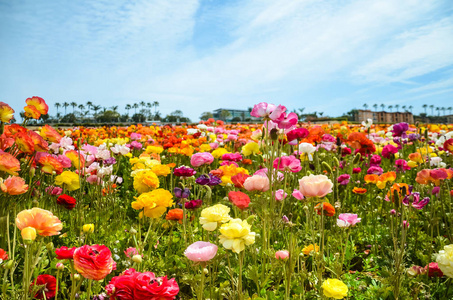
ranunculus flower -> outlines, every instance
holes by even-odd
[[[244,183],[244,188],[248,191],[257,191],[264,192],[269,190],[269,178],[266,176],[254,175],[252,176],[247,178]]]
[[[178,187],[175,187],[173,191],[174,191],[175,197],[179,199],[183,198],[185,199],[189,198],[191,193],[189,188],[186,188],[182,189]]]
[[[327,176],[323,175],[316,175],[310,174],[309,176],[305,176],[299,180],[299,191],[306,197],[323,197],[332,192],[333,183]]]
[[[8,259],[8,255],[6,251],[4,249],[0,248],[0,264],[4,261]]]
[[[136,248],[132,247],[128,247],[130,248],[127,248],[124,252],[126,256],[126,257],[131,258],[135,255],[138,255],[139,253],[139,252]]]
[[[10,154],[1,150],[0,151],[0,171],[3,171],[11,175],[18,175],[17,171],[20,171],[20,164],[19,160]]]
[[[60,195],[57,199],[57,204],[64,206],[66,209],[71,210],[75,208],[76,204],[76,199],[68,195],[64,194],[62,195]]]
[[[287,197],[287,193],[282,189],[280,189],[275,192],[275,198],[277,201],[281,201],[285,199]]]
[[[110,249],[104,245],[85,245],[76,249],[73,256],[75,269],[84,277],[88,279],[95,280],[102,280],[116,268],[116,264],[112,258],[112,255]]]
[[[246,245],[250,245],[255,243],[255,232],[251,232],[251,225],[248,224],[246,220],[236,219],[231,219],[229,223],[223,224],[219,230],[221,234],[219,238],[220,243],[227,249],[231,250],[236,253],[239,253],[244,250]]]
[[[438,264],[438,266],[443,273],[445,275],[451,278],[453,278],[453,244],[449,244],[451,245],[446,245],[443,250],[440,250],[436,257],[436,261]]]
[[[217,245],[207,242],[202,241],[198,241],[187,247],[188,248],[184,251],[184,255],[190,260],[196,262],[205,262],[210,260],[215,257],[216,254],[218,249]]]
[[[243,173],[239,173],[231,177],[231,180],[235,187],[239,188],[243,188],[244,187],[243,185],[246,179],[252,176]]]
[[[279,128],[282,129],[289,129],[291,128],[298,123],[298,116],[296,113],[292,112],[288,114],[287,115],[284,111],[279,118],[274,120],[275,123],[277,123]]]
[[[346,213],[342,213],[344,214],[340,214],[338,219],[337,220],[337,226],[344,228],[355,225],[361,221],[361,219],[360,217],[359,219],[357,214]]]
[[[184,166],[180,166],[182,167],[175,168],[173,172],[174,175],[180,177],[190,177],[196,174],[196,172],[194,169]]]
[[[167,300],[174,299],[179,292],[179,287],[175,280],[176,279],[172,279],[168,280],[166,276],[160,277],[156,277],[154,273],[150,272],[145,272],[140,274],[135,278],[135,282],[134,299],[140,300],[151,299],[158,299]]]
[[[296,189],[294,189],[292,193],[292,196],[296,198],[298,200],[303,200],[305,198],[303,194],[298,190]]]
[[[56,256],[57,254],[57,259],[63,260],[64,259],[73,259],[74,253],[77,248],[78,247],[67,248],[69,247],[63,246],[59,248],[58,247],[55,251]]]
[[[210,207],[206,208],[201,211],[201,215],[199,219],[204,229],[210,231],[214,231],[220,224],[228,222],[232,218],[229,216],[230,208],[222,204],[217,204]]]
[[[60,186],[64,186],[68,191],[72,191],[76,190],[80,188],[80,180],[79,175],[71,171],[64,171],[59,175],[55,177],[55,184]]]
[[[346,185],[348,184],[350,179],[350,175],[348,174],[344,174],[340,175],[337,179],[338,183],[342,185]]]
[[[40,114],[45,115],[48,113],[48,106],[43,98],[36,96],[32,96],[34,97],[27,98],[25,102],[26,102],[27,105],[34,106]]]
[[[318,215],[321,215],[321,211],[323,211],[326,216],[334,216],[335,214],[335,210],[334,205],[333,207],[330,203],[324,202],[322,204],[322,210],[321,207],[321,203],[318,203],[315,207],[315,209]]]
[[[55,297],[56,291],[56,279],[54,276],[46,274],[42,274],[37,276],[36,280],[33,280],[33,281],[31,285],[32,288],[35,284],[40,287],[39,289],[34,296],[34,298],[39,299],[43,299],[45,296],[45,299],[50,299],[54,297]]]
[[[296,158],[297,157],[290,155],[292,156],[284,156],[276,158],[273,163],[273,167],[281,171],[286,171],[295,173],[300,171],[302,169],[301,165],[300,160]]]
[[[303,128],[298,128],[293,130],[292,130],[287,133],[287,138],[288,142],[294,141],[295,140],[299,140],[303,139],[309,135],[309,131],[307,129]]]
[[[199,199],[194,199],[196,200],[191,200],[184,203],[186,209],[194,209],[198,208],[202,206],[203,201]]]
[[[30,227],[34,228],[39,235],[44,236],[51,236],[59,234],[62,228],[62,224],[60,220],[49,211],[39,208],[35,207],[29,210],[24,210],[19,213],[16,218],[16,225],[21,231],[25,228]]]
[[[385,146],[384,147],[382,151],[382,156],[388,159],[389,158],[390,158],[392,154],[396,154],[398,152],[398,148],[390,144],[389,144]]]
[[[348,288],[346,284],[345,284],[341,281],[337,279],[328,279],[323,282],[322,287],[324,295],[331,298],[338,299],[343,299],[343,298],[348,296]]]
[[[222,182],[220,178],[214,175],[209,173],[208,175],[202,175],[196,179],[196,183],[202,185],[214,186],[219,184]]]
[[[276,260],[277,259],[284,260],[288,258],[289,256],[289,251],[285,250],[280,250],[275,253]]]
[[[0,102],[0,121],[4,123],[9,123],[12,119],[14,116],[14,110],[7,104],[3,102]]]
[[[62,138],[60,134],[53,128],[50,126],[46,124],[41,129],[40,134],[44,139],[54,143],[59,143]]]
[[[242,192],[238,191],[230,191],[228,194],[228,198],[230,202],[231,202],[237,207],[242,210],[243,210],[249,206],[250,200],[249,196],[246,194]]]
[[[211,164],[214,160],[214,158],[211,153],[205,152],[201,152],[203,153],[197,153],[192,155],[191,160],[191,165],[195,167],[199,167],[206,164]]]
[[[430,265],[425,266],[425,271],[427,271],[429,277],[441,277],[444,275],[440,268],[439,267],[437,262],[432,262],[428,264]]]
[[[165,219],[168,220],[172,220],[179,221],[180,224],[182,224],[182,221],[184,216],[183,209],[177,208],[176,208],[168,211],[166,216]]]
[[[0,187],[3,192],[12,195],[18,195],[26,193],[28,190],[28,186],[23,178],[15,176],[9,176],[8,178],[1,183],[0,181]]]

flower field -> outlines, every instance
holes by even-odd
[[[23,125],[10,124],[14,112],[8,104],[0,102],[0,278],[1,299],[336,299],[453,299],[453,220],[452,203],[453,125],[417,124],[348,124],[318,125],[299,123],[296,114],[287,112],[283,105],[260,103],[254,106],[251,115],[262,119],[262,123],[229,125],[213,120],[194,125],[172,126],[143,126],[58,129],[45,125],[36,130],[27,129],[27,121],[48,113],[48,106],[41,97],[31,97],[26,100]]]

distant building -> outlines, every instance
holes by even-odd
[[[354,116],[354,121],[359,122],[365,121],[368,119],[372,119],[374,123],[390,123],[390,124],[403,122],[410,123],[414,123],[413,113],[409,112],[394,112],[376,111],[374,112],[370,110],[357,110]]]
[[[215,110],[212,112],[214,119],[218,119],[223,120],[228,122],[235,121],[242,122],[240,121],[253,120],[259,120],[259,118],[257,118],[250,116],[250,111],[246,110],[232,109],[222,108],[218,108],[220,109]],[[222,115],[222,111],[227,111],[230,113],[228,114]]]
[[[453,124],[453,115],[448,115],[444,116],[446,117],[446,123],[449,124]]]

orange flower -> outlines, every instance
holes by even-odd
[[[22,194],[27,192],[28,188],[28,186],[23,178],[15,176],[11,176],[1,183],[0,182],[0,187],[3,192],[12,195],[17,195]]]
[[[395,193],[395,190],[397,193],[399,198],[401,199],[405,196],[410,194],[409,191],[409,187],[407,184],[403,183],[395,183],[390,189],[387,194],[387,197],[392,200],[393,203],[395,201],[394,197]]]
[[[41,114],[36,108],[37,107],[30,105],[28,105],[24,107],[25,115],[25,117],[29,118],[38,119],[40,118]]]
[[[322,210],[323,210],[326,216],[334,216],[335,214],[335,209],[330,203],[324,202],[323,203]],[[321,215],[321,203],[320,203],[315,206],[315,209],[318,215]]]
[[[358,194],[365,194],[367,191],[368,190],[364,188],[354,187],[352,191],[353,193]]]
[[[180,224],[182,224],[183,214],[183,210],[179,208],[177,208],[169,210],[166,216],[166,220],[174,220],[179,221]]]
[[[48,144],[40,135],[35,132],[31,130],[29,130],[28,132],[27,130],[27,134],[31,139],[33,141],[35,150],[41,152],[47,152],[49,149]]]
[[[422,184],[424,185],[435,181],[431,178],[430,174],[430,170],[428,169],[424,169],[417,173],[417,175],[415,181],[420,184]]]
[[[4,123],[9,123],[13,117],[14,111],[9,105],[3,102],[0,102],[0,121]]]
[[[416,152],[414,153],[409,154],[408,159],[409,157],[409,160],[419,163],[423,163],[423,159],[420,153]]]
[[[369,175],[365,175],[364,179],[366,183],[371,183],[376,184],[378,180],[379,176],[375,174],[367,174]]]
[[[19,213],[16,218],[16,226],[21,230],[28,227],[31,227],[35,229],[39,235],[44,236],[49,236],[58,235],[62,228],[62,224],[60,220],[49,211],[34,207],[29,210],[24,210]]]
[[[46,115],[48,112],[48,106],[45,101],[45,100],[40,97],[34,96],[30,98],[27,98],[26,100],[26,104],[29,106],[34,106],[39,113],[43,115]]]
[[[302,253],[305,255],[310,255],[310,254],[312,251],[317,252],[319,252],[319,246],[315,244],[316,245],[311,244],[307,246],[302,249]]]
[[[63,171],[63,167],[61,163],[55,158],[49,155],[40,158],[38,162],[42,167],[42,171],[45,173],[49,174],[53,174],[54,171],[58,174],[59,174]]]
[[[32,154],[35,150],[33,141],[26,133],[20,132],[15,135],[15,142],[18,148],[23,152],[27,154]]]
[[[17,171],[20,171],[20,163],[15,157],[10,154],[0,150],[0,170],[12,175],[18,175]]]
[[[42,127],[40,134],[43,138],[51,142],[58,143],[60,142],[61,138],[60,134],[53,128],[50,126],[46,124],[44,127]]]

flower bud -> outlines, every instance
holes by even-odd
[[[84,233],[93,233],[94,231],[94,224],[84,224],[82,228]]]
[[[73,277],[74,275],[74,280],[79,281],[81,278],[80,274],[74,274]]]
[[[132,261],[136,263],[141,263],[142,261],[142,256],[138,254],[137,255],[133,255],[132,257]]]
[[[332,173],[332,169],[331,166],[324,161],[323,161],[321,165],[322,165],[322,166],[329,174]]]
[[[54,250],[54,246],[53,242],[48,242],[50,243],[46,244],[46,249],[50,252]]]
[[[6,262],[3,266],[5,269],[11,269],[14,265],[14,261],[12,260],[10,260]]]
[[[203,272],[206,276],[209,272],[210,271],[206,268],[205,269],[204,267]]]
[[[60,270],[64,270],[64,264],[59,262],[59,263],[56,264],[56,269],[62,271]]]
[[[131,226],[130,233],[131,235],[135,235],[137,233],[136,229],[135,229],[132,227]]]
[[[357,153],[353,160],[353,164],[355,165],[356,164],[360,161],[361,157],[361,154],[359,153]]]
[[[256,216],[254,215],[250,215],[246,220],[248,224],[250,224],[255,220]]]
[[[30,241],[30,242],[35,240],[36,238],[36,229],[32,227],[26,227],[21,230],[21,234],[24,241]]]

